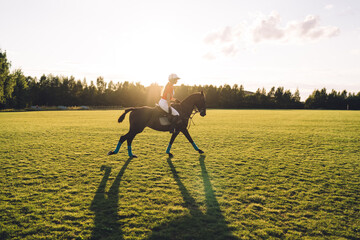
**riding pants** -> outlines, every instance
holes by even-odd
[[[167,101],[168,100],[166,100],[162,98],[161,98],[159,102],[159,104],[160,108],[164,110],[165,112],[169,113],[169,109],[168,111],[169,107]],[[179,114],[176,109],[175,110],[172,106],[171,108],[171,114],[174,116],[179,116]]]

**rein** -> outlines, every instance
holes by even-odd
[[[191,125],[191,121],[192,122],[194,126],[195,124],[193,120],[193,117],[199,112],[197,108],[195,107],[192,111],[189,117],[188,118],[184,118],[184,119],[188,119],[188,122],[187,129],[190,129]],[[183,112],[182,109],[181,103],[179,106],[180,108],[180,112]]]
[[[193,117],[199,112],[201,112],[196,109],[198,108],[194,109],[193,110],[190,116],[189,115],[189,120],[190,120],[188,124],[187,129],[190,129],[191,125],[191,121],[195,126],[194,120],[193,122]]]

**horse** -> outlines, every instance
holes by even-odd
[[[130,158],[136,158],[137,156],[132,153],[132,142],[136,135],[142,132],[147,127],[159,131],[171,131],[171,125],[169,121],[166,121],[169,114],[164,111],[159,107],[152,107],[144,106],[142,107],[132,107],[125,109],[125,112],[119,117],[118,122],[120,123],[124,120],[125,116],[128,112],[131,112],[129,116],[130,127],[128,133],[120,137],[116,149],[108,152],[108,155],[112,155],[118,153],[123,142],[127,140],[128,154]],[[170,158],[174,155],[170,152],[173,142],[181,131],[187,139],[192,145],[195,150],[201,154],[205,153],[200,149],[199,149],[191,137],[187,128],[189,120],[198,111],[203,118],[206,114],[205,94],[201,91],[190,95],[182,101],[171,105],[180,113],[180,121],[176,123],[175,130],[172,135],[166,151]]]

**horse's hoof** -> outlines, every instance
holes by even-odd
[[[169,158],[173,158],[175,156],[173,154],[169,153],[168,152]]]
[[[139,158],[135,155],[131,155],[131,156],[128,157],[130,158]]]
[[[107,155],[113,155],[115,153],[113,151],[109,151]]]
[[[202,154],[205,152],[199,149],[198,151],[201,155]]]

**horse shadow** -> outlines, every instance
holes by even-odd
[[[151,240],[172,239],[216,239],[220,240],[224,239],[228,240],[235,239],[239,239],[232,235],[231,229],[227,225],[226,221],[220,210],[220,206],[215,196],[204,161],[206,156],[200,156],[199,160],[200,164],[205,193],[207,210],[206,213],[203,213],[196,202],[182,182],[170,158],[167,161],[176,182],[178,186],[184,201],[184,206],[189,209],[190,214],[176,218],[172,221],[158,226],[153,229],[151,234],[147,239]],[[123,176],[132,158],[129,158],[125,163],[116,177],[108,192],[104,192],[111,172],[111,167],[106,166],[102,166],[100,170],[104,171],[104,175],[99,185],[90,207],[90,210],[94,212],[94,227],[90,239],[124,239],[120,217],[118,214],[119,204],[119,198],[120,184]]]
[[[206,213],[203,213],[196,202],[180,179],[180,178],[170,158],[167,160],[174,178],[178,186],[184,201],[184,206],[188,208],[191,214],[177,218],[170,222],[156,227],[152,231],[152,235],[147,239],[151,240],[172,239],[207,239],[205,240],[214,239],[220,240],[239,239],[232,234],[231,230],[227,225],[226,221],[220,210],[220,206],[215,196],[205,164],[205,156],[200,156],[199,160],[200,164],[205,193],[206,203],[207,208]]]
[[[91,204],[90,210],[94,212],[95,216],[94,221],[94,228],[91,235],[90,239],[123,239],[123,233],[121,224],[119,222],[118,207],[119,209],[119,190],[122,177],[124,173],[132,158],[129,158],[125,163],[116,177],[108,192],[105,192],[105,188],[111,172],[111,167],[106,166],[102,165],[101,170],[104,171],[104,175],[101,181]]]

